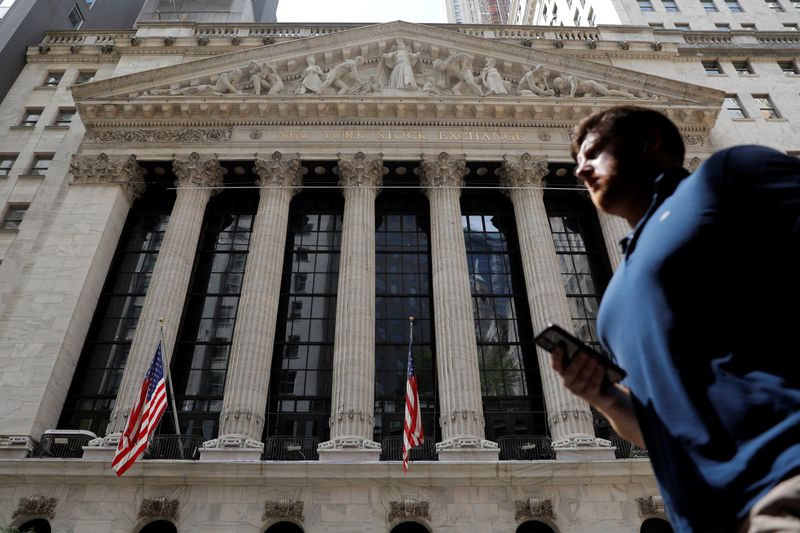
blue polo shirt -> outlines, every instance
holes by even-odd
[[[781,480],[800,471],[800,301],[800,160],[764,147],[742,146],[719,151],[687,178],[684,170],[668,171],[658,178],[652,206],[629,237],[624,259],[604,295],[599,313],[598,328],[602,343],[628,373],[625,383],[632,391],[635,410],[673,526],[680,532],[734,531],[754,503]]]

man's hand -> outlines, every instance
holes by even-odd
[[[552,353],[551,368],[562,377],[566,388],[598,409],[609,421],[614,429],[619,435],[640,447],[645,448],[644,440],[635,414],[629,389],[619,384],[604,385],[606,369],[600,360],[580,351],[565,368],[565,352],[561,347],[557,347]]]

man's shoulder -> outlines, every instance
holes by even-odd
[[[760,145],[738,145],[719,150],[709,157],[704,166],[708,167],[710,166],[717,167],[721,166],[738,170],[745,168],[750,168],[757,165],[761,165],[764,161],[774,158],[785,158],[789,157],[784,153],[772,148]]]

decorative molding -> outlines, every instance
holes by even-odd
[[[71,184],[76,185],[105,184],[117,184],[121,186],[128,197],[129,203],[140,197],[146,187],[144,179],[144,170],[138,165],[135,155],[125,156],[108,156],[105,152],[95,156],[73,155],[70,164],[70,171],[73,177]]]
[[[519,156],[503,155],[503,173],[501,177],[501,184],[507,188],[505,192],[510,193],[510,189],[521,188],[541,188],[544,177],[550,172],[547,157],[537,157],[526,152]]]
[[[179,501],[176,499],[171,499],[164,497],[160,498],[146,499],[142,501],[138,514],[138,519],[141,520],[159,518],[168,520],[176,523],[179,519]]]
[[[421,174],[421,183],[422,187],[429,189],[445,187],[463,188],[464,184],[464,177],[467,173],[465,156],[457,157],[451,156],[446,152],[442,152],[434,158],[423,154],[420,166]]]
[[[265,503],[262,521],[266,521],[272,519],[290,519],[302,523],[304,520],[304,501],[292,500],[286,498],[282,498],[277,500],[267,501]]]
[[[115,47],[113,43],[107,43],[100,45],[99,48],[102,54],[111,54],[114,50]]]
[[[704,138],[702,135],[692,134],[683,134],[682,136],[684,141],[686,145],[695,146],[697,145],[702,146],[705,144]]]
[[[618,44],[619,48],[626,51],[630,49],[630,42],[626,40],[622,40],[618,42]]]
[[[220,165],[217,154],[209,157],[203,157],[195,151],[186,156],[180,156],[173,153],[173,171],[176,177],[176,186],[180,188],[195,186],[198,187],[215,189],[214,193],[219,191],[223,185],[224,168]]]
[[[136,47],[140,46],[142,42],[142,39],[138,37],[135,36],[130,38],[130,42],[131,46]]]
[[[262,187],[274,187],[289,188],[293,195],[298,193],[302,187],[302,177],[305,171],[300,162],[300,153],[287,157],[277,150],[268,159],[255,154],[255,171],[259,177],[256,185]]]
[[[597,47],[597,40],[591,38],[587,38],[585,42],[587,48],[592,49],[596,49]]]
[[[652,516],[662,517],[666,516],[666,510],[662,496],[649,496],[636,499],[637,505],[639,509],[640,515],[644,518]]]
[[[658,41],[654,41],[656,42],[651,43],[651,47],[653,50],[657,52],[662,50],[663,46],[662,42]]]
[[[88,141],[96,143],[214,143],[227,142],[231,140],[232,128],[195,128],[173,129],[89,129],[87,133]]]
[[[435,445],[437,453],[443,450],[495,450],[499,447],[497,443],[483,439],[481,439],[474,437],[468,437],[464,438],[455,438],[440,442]],[[483,417],[481,417],[481,426],[483,423]]]
[[[554,522],[556,519],[551,499],[529,498],[526,500],[516,500],[515,503],[516,510],[515,515],[515,520],[519,521],[533,519],[546,519]]]
[[[340,437],[318,444],[318,450],[350,449],[377,450],[381,450],[381,444],[370,440],[356,437]],[[362,413],[360,415],[362,420],[369,419],[369,424],[373,425],[373,416]],[[352,417],[354,413],[346,413]],[[341,419],[341,414],[336,415]]]
[[[687,171],[688,169],[691,173],[697,170],[702,163],[704,161],[698,157],[695,156],[690,159],[686,165]]]
[[[12,513],[12,520],[21,517],[36,517],[43,516],[50,520],[54,519],[55,513],[55,508],[58,502],[57,498],[51,497],[47,497],[39,495],[35,496],[20,498],[17,509]]]
[[[203,35],[198,37],[197,38],[197,44],[200,46],[206,46],[209,44],[210,40],[208,36]]]
[[[412,520],[416,519],[430,522],[432,519],[430,513],[430,503],[427,501],[418,501],[415,499],[405,499],[401,501],[391,501],[388,520],[391,524],[397,520]]]
[[[345,187],[360,187],[364,186],[374,188],[376,196],[379,193],[384,173],[383,158],[383,154],[368,155],[360,151],[350,157],[338,153],[338,173],[340,186]]]
[[[175,42],[175,38],[171,36],[167,36],[163,38],[163,42],[164,46],[169,47],[173,46]]]

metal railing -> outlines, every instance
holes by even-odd
[[[199,458],[199,449],[202,445],[205,439],[199,436],[170,434],[162,434],[153,436],[150,444],[144,455],[145,459],[193,460]]]
[[[318,460],[319,456],[317,450],[320,440],[315,437],[287,436],[278,435],[267,438],[264,444],[264,451],[262,456],[262,460],[275,461],[305,461]]]
[[[81,458],[83,455],[83,447],[97,437],[94,433],[83,430],[46,430],[42,436],[38,446],[31,456],[39,458]]]
[[[639,447],[635,445],[615,434],[610,437],[609,439],[616,448],[615,455],[617,459],[632,458],[648,458],[649,456],[648,450]]]
[[[402,448],[403,436],[390,436],[381,439],[381,461],[402,461]],[[409,461],[437,461],[438,459],[435,448],[435,443],[426,441],[422,445],[411,449],[409,453]]]
[[[508,435],[502,436],[497,439],[500,450],[500,460],[551,460],[555,458],[550,437],[539,435]]]

